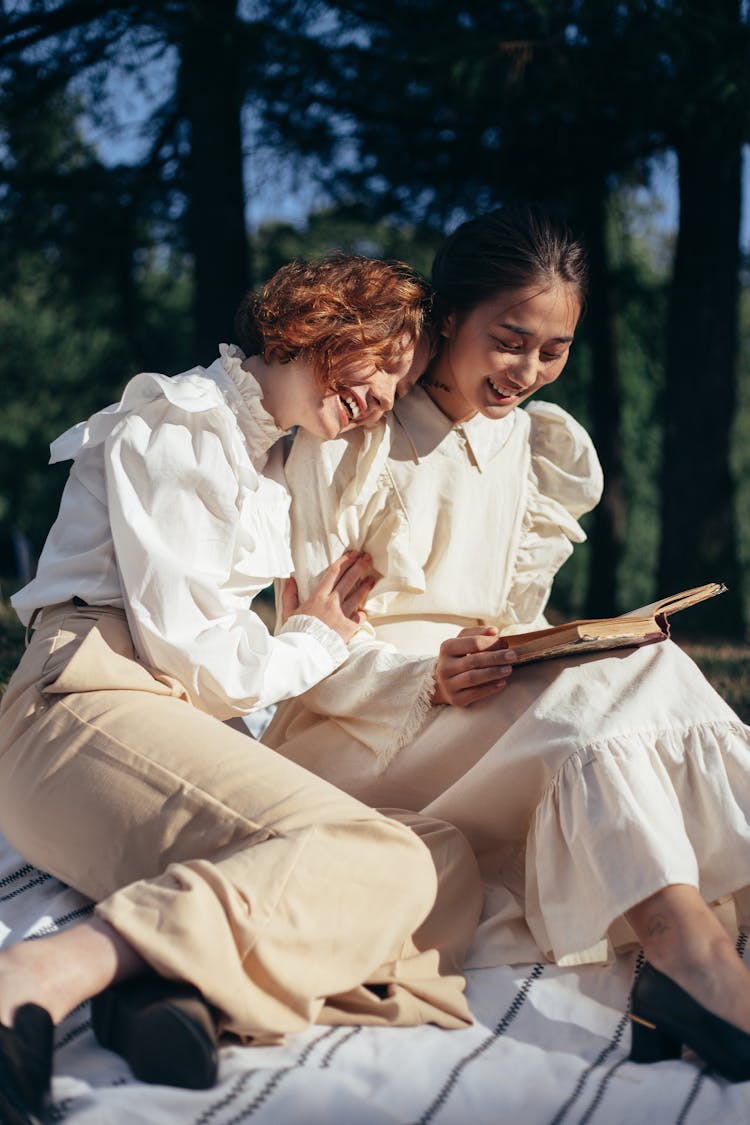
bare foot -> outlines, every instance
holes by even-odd
[[[643,947],[645,957],[652,965],[679,985],[704,1007],[746,1032],[750,1033],[750,974],[738,955],[729,936],[695,887],[680,884],[666,887],[632,909],[627,915]]]

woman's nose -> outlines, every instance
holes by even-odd
[[[531,353],[516,356],[512,366],[508,373],[511,380],[515,386],[521,389],[525,389],[532,385],[536,381],[538,368],[537,357]]]
[[[373,408],[384,413],[392,408],[395,400],[395,394],[398,381],[398,377],[394,375],[392,376],[384,376],[372,384],[369,389],[368,402]]]

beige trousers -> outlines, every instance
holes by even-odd
[[[24,656],[4,695],[0,725],[0,828],[24,858],[97,901],[96,911],[161,975],[193,982],[222,1014],[222,1028],[266,1042],[315,1022],[437,1024],[457,1028],[470,1022],[459,969],[478,918],[482,897],[475,860],[463,837],[449,825],[411,813],[382,815],[188,703],[181,685],[136,661],[124,612],[113,608],[77,607],[71,603],[43,611]]]

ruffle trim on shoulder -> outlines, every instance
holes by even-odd
[[[552,403],[535,402],[526,407],[530,422],[530,441],[533,463],[541,491],[557,499],[575,520],[598,504],[603,490],[603,472],[592,441],[586,430],[568,413]]]
[[[391,429],[389,423],[384,422],[372,429],[358,432],[360,446],[354,472],[342,493],[337,512],[337,533],[342,543],[360,549],[366,549],[372,556],[374,569],[382,576],[371,593],[372,612],[382,612],[386,603],[383,599],[392,591],[425,592],[425,574],[413,557],[408,517],[388,468],[388,459],[391,448]],[[367,542],[361,541],[361,526],[368,526]]]
[[[530,458],[527,478],[525,507],[507,601],[508,618],[512,624],[529,624],[536,621],[544,610],[554,576],[572,552],[572,543],[585,541],[586,536],[577,518],[593,508],[600,498],[603,485],[602,471],[591,440],[585,430],[568,414],[556,405],[539,402],[528,406]]]
[[[237,505],[240,513],[236,530],[240,550],[235,565],[236,575],[258,580],[289,576],[293,567],[289,543],[289,494],[283,486],[258,474],[247,442],[241,439],[240,428],[229,411],[227,393],[203,368],[197,367],[178,376],[170,377],[155,373],[140,373],[129,381],[120,400],[62,434],[50,447],[51,463],[74,459],[85,450],[91,450],[107,441],[120,423],[130,415],[161,399],[192,415],[222,408],[216,416],[216,427],[223,432],[229,448],[232,471],[239,485]]]
[[[241,350],[234,344],[221,344],[219,348],[220,358],[210,370],[213,375],[218,365],[227,377],[228,402],[249,442],[253,457],[264,456],[275,442],[289,432],[280,428],[273,417],[264,407],[262,389],[251,371],[244,369],[242,365],[246,358]]]
[[[236,446],[233,467],[241,488],[240,517],[237,529],[238,542],[242,549],[240,560],[235,566],[235,572],[250,579],[267,579],[269,584],[276,578],[286,578],[294,571],[290,547],[290,497],[286,487],[261,473],[268,449],[283,433],[262,405],[262,390],[253,375],[241,367],[245,355],[234,345],[221,344],[219,357],[206,372],[203,381],[213,387],[217,402],[231,411],[233,422],[227,413],[222,414],[229,432],[228,440]]]
[[[122,418],[159,397],[164,397],[171,403],[191,413],[213,409],[223,401],[220,391],[212,381],[206,378],[202,368],[197,367],[179,376],[171,377],[156,373],[142,372],[133,377],[126,386],[119,402],[107,407],[66,431],[50,444],[50,464],[75,458],[84,448],[92,448],[103,443]]]

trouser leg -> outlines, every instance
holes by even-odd
[[[398,957],[406,940],[426,916],[435,897],[436,877],[429,853],[410,830],[381,816],[264,748],[177,700],[130,698],[138,693],[90,693],[56,702],[45,724],[46,771],[35,769],[29,756],[4,755],[14,769],[15,815],[8,834],[25,856],[100,902],[96,911],[162,974],[192,981],[225,1016],[227,1027],[253,1035],[294,1030],[315,1019],[326,997],[360,984],[382,963]]]
[[[428,847],[437,874],[438,888],[433,908],[414,934],[410,935],[396,958],[381,965],[369,978],[369,984],[329,998],[319,1018],[320,1023],[414,1024],[433,1022],[445,1027],[464,1027],[472,1020],[463,992],[465,983],[462,971],[467,951],[474,938],[483,903],[483,889],[476,857],[464,836],[451,824],[415,812],[388,808],[380,811],[389,817],[409,826]]]
[[[97,911],[161,974],[194,982],[222,1013],[225,1027],[258,1036],[296,1030],[317,1017],[327,996],[342,993],[368,979],[381,964],[396,960],[434,903],[437,875],[428,850],[408,828],[382,816],[274,753],[174,697],[129,690],[91,690],[46,697],[42,707],[34,683],[25,711],[14,688],[14,730],[5,734],[0,759],[0,822],[14,846],[30,860],[98,901]]]

